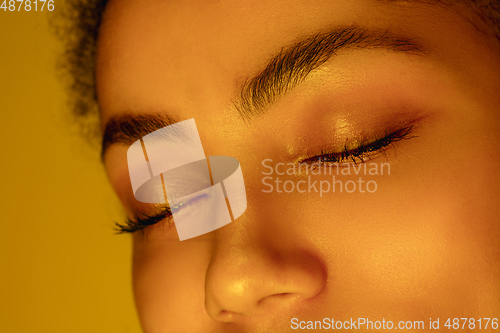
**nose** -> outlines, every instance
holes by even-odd
[[[205,290],[207,312],[212,319],[223,322],[236,322],[240,318],[255,315],[263,314],[271,316],[300,303],[318,295],[324,287],[326,280],[326,272],[319,259],[303,246],[295,244],[284,239],[277,240],[271,236],[266,237],[260,234],[249,235],[248,230],[237,228],[234,223],[224,228],[224,237],[217,244],[207,270]]]

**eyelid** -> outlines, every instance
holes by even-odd
[[[137,231],[142,231],[148,227],[156,224],[160,222],[167,222],[169,227],[171,225],[174,212],[182,211],[182,209],[188,208],[191,204],[200,200],[206,196],[206,194],[196,196],[185,202],[171,208],[169,205],[160,205],[161,212],[151,215],[141,213],[140,215],[133,218],[127,218],[123,224],[115,223],[115,229],[118,234],[125,233],[133,233]]]
[[[376,155],[383,153],[389,148],[399,141],[415,138],[417,136],[411,135],[414,125],[412,124],[395,131],[386,131],[385,134],[379,135],[379,139],[356,139],[350,142],[352,143],[346,142],[342,150],[330,151],[326,151],[322,150],[319,154],[302,158],[297,162],[300,164],[310,164],[311,166],[314,164],[326,164],[332,166],[342,167],[342,165],[364,163],[368,160],[370,160]],[[351,146],[355,148],[347,148]]]

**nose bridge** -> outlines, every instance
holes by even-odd
[[[232,223],[217,231],[218,236],[206,274],[205,292],[207,313],[215,320],[229,321],[240,315],[251,316],[264,312],[269,314],[280,309],[285,303],[290,304],[298,300],[302,300],[316,296],[323,289],[326,279],[326,271],[318,257],[313,255],[305,248],[298,247],[283,239],[277,240],[278,235],[268,231],[278,230],[271,225],[273,221],[258,220],[258,216],[247,211],[236,223]]]

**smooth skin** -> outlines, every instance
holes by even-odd
[[[233,156],[240,161],[247,192],[248,209],[239,219],[211,233],[181,242],[176,239],[175,225],[164,221],[134,235],[133,275],[136,304],[144,332],[291,332],[291,318],[307,321],[328,319],[343,320],[363,317],[371,320],[414,321],[440,318],[442,332],[446,318],[500,318],[500,43],[487,28],[464,7],[374,0],[282,0],[164,1],[111,0],[105,11],[98,44],[97,89],[103,128],[110,119],[124,115],[164,114],[179,120],[195,118],[206,155]],[[426,52],[412,54],[379,47],[344,49],[252,119],[244,121],[233,104],[244,81],[257,75],[274,55],[301,39],[332,28],[355,25],[376,31],[386,31],[418,41]],[[370,163],[391,163],[390,175],[363,175],[365,181],[377,181],[375,193],[290,193],[262,192],[270,188],[263,183],[263,160],[272,159],[274,163],[295,163],[300,156],[320,156],[322,151],[337,151],[363,133],[369,136],[395,129],[403,123],[413,123],[411,139],[399,141],[382,153],[373,155]],[[129,217],[154,211],[154,205],[141,204],[133,198],[127,166],[127,144],[115,144],[107,150],[104,160],[109,178]],[[307,180],[307,176],[282,176],[283,180]],[[357,180],[359,176],[343,176],[342,181]],[[332,176],[320,175],[315,180],[330,180]]]

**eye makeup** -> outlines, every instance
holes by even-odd
[[[388,149],[395,148],[395,143],[417,137],[411,133],[415,125],[407,125],[398,130],[390,132],[385,132],[377,139],[369,141],[369,139],[355,140],[351,142],[346,142],[342,150],[334,152],[322,150],[319,154],[301,159],[298,163],[307,164],[311,167],[319,165],[336,166],[343,164],[354,164],[363,163],[375,157],[385,153]],[[168,206],[160,206],[160,212],[153,214],[142,214],[134,218],[127,218],[123,224],[116,223],[115,230],[119,233],[132,233],[143,230],[160,222],[165,223],[168,228],[172,227],[172,209]]]
[[[321,150],[321,152],[312,156],[308,156],[299,160],[300,164],[316,165],[321,164],[325,165],[338,166],[349,164],[354,164],[363,163],[375,157],[385,153],[387,149],[394,148],[396,143],[400,141],[417,137],[411,134],[414,126],[413,124],[392,132],[388,131],[383,132],[383,134],[372,140],[365,138],[352,141],[346,141],[341,150],[333,151],[329,151]]]
[[[414,133],[428,115],[412,116],[405,114],[394,115],[386,118],[370,117],[361,123],[344,122],[335,126],[339,136],[330,140],[327,135],[322,135],[325,139],[314,144],[310,143],[304,146],[308,151],[292,159],[299,164],[306,164],[310,169],[323,165],[327,167],[341,167],[345,165],[364,163],[380,156],[387,156],[388,151],[396,149],[396,144],[417,137]],[[157,205],[156,213],[148,214],[140,213],[134,217],[125,219],[124,223],[116,223],[115,228],[117,233],[128,233],[143,232],[151,226],[162,224],[168,229],[174,228],[173,211],[183,209],[183,207],[170,207],[166,205]],[[383,130],[360,131],[355,128],[369,128],[371,127]],[[314,146],[318,146],[317,152],[313,154]],[[196,202],[196,198],[190,201]],[[328,149],[323,147],[333,147]]]

